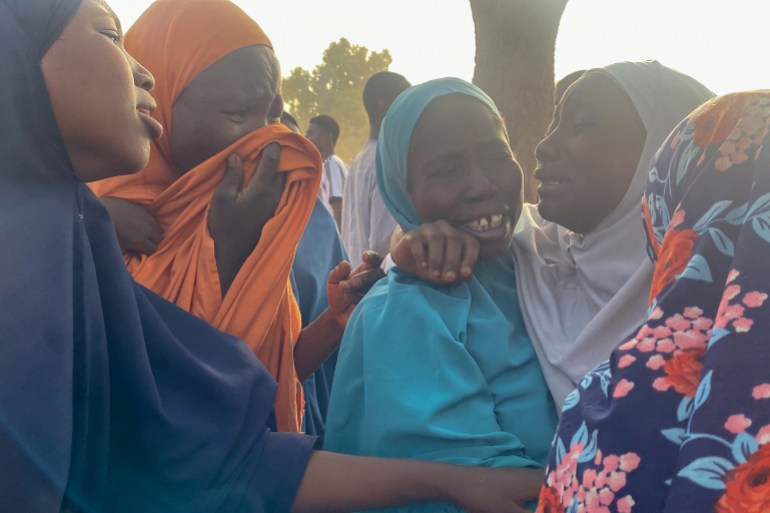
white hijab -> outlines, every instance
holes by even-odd
[[[566,396],[586,373],[607,359],[613,348],[645,320],[653,266],[647,255],[640,204],[647,180],[649,162],[672,129],[697,106],[714,96],[706,87],[690,77],[666,67],[655,61],[618,63],[591,72],[605,73],[617,82],[630,98],[646,130],[646,140],[636,172],[624,197],[616,209],[590,233],[581,236],[539,216],[536,205],[526,204],[516,229],[513,248],[519,297],[526,324],[552,395],[560,409]]]

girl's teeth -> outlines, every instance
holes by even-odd
[[[477,220],[470,221],[465,223],[465,227],[466,226],[472,230],[477,231],[486,231],[490,229],[500,227],[502,224],[503,215],[494,215],[489,218],[481,218]]]

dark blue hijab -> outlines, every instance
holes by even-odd
[[[54,118],[39,61],[76,12],[80,0],[0,0],[0,181],[0,266],[3,270],[0,309],[0,511],[47,513],[72,510],[87,512],[240,512],[289,510],[311,451],[313,438],[271,433],[268,427],[276,384],[243,343],[218,331],[137,285],[126,272],[110,219],[101,204],[75,176]]]

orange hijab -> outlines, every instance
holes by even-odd
[[[293,349],[301,328],[300,314],[292,292],[289,277],[295,249],[312,210],[320,181],[321,160],[317,151],[309,141],[278,124],[256,130],[183,175],[178,172],[170,158],[169,132],[173,104],[189,83],[206,68],[229,53],[249,45],[272,45],[259,26],[229,0],[157,0],[139,19],[126,35],[126,49],[156,77],[154,93],[158,106],[153,116],[165,127],[164,136],[153,142],[148,166],[140,173],[108,179],[91,185],[97,195],[123,198],[143,205],[164,228],[164,238],[153,255],[125,254],[128,270],[138,282],[220,329],[243,339],[277,380],[276,413],[278,430],[300,432],[303,407],[302,391],[294,366]],[[278,142],[282,147],[279,170],[287,174],[286,185],[275,215],[264,227],[258,245],[239,271],[226,295],[222,299],[214,252],[214,243],[207,230],[207,213],[214,190],[222,179],[227,157],[235,151],[243,160],[246,181],[253,175],[263,149],[269,142]]]

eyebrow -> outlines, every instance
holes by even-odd
[[[103,12],[103,13],[112,18],[121,34],[123,32],[121,23],[119,19],[113,10],[102,0],[96,0],[96,4]]]

